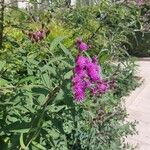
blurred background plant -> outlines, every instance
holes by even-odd
[[[138,83],[135,77],[136,66],[134,60],[128,53],[128,48],[131,49],[126,45],[135,46],[130,37],[135,37],[136,31],[141,31],[144,25],[141,20],[141,9],[144,5],[140,6],[133,4],[127,4],[121,1],[117,2],[108,0],[94,1],[76,1],[76,5],[72,6],[70,0],[54,1],[40,1],[33,0],[28,3],[27,9],[18,8],[17,3],[1,3],[4,7],[0,10],[1,22],[2,27],[1,31],[3,39],[0,51],[0,141],[1,149],[31,149],[35,150],[39,149],[44,150],[48,149],[55,150],[84,150],[88,149],[95,150],[107,150],[131,149],[132,146],[125,142],[125,138],[129,135],[136,133],[135,126],[135,122],[129,122],[125,120],[127,116],[126,110],[121,100],[123,96],[128,95],[129,92],[137,87]],[[100,61],[104,78],[115,79],[116,85],[114,90],[94,100],[90,96],[82,103],[76,103],[73,97],[71,83],[71,78],[73,74],[72,70],[74,67],[74,59],[78,52],[75,44],[77,37],[82,37],[91,47],[89,51],[84,54],[89,57],[97,55]],[[44,29],[50,33],[41,40],[33,43],[29,37],[29,33],[36,33]]]

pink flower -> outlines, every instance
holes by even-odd
[[[72,79],[72,84],[74,96],[76,101],[79,102],[83,101],[86,97],[86,90],[90,90],[93,96],[97,96],[103,94],[105,94],[108,90],[112,88],[114,84],[114,81],[110,82],[109,82],[106,80],[102,80],[101,73],[101,68],[99,64],[98,63],[97,57],[93,57],[92,60],[90,58],[80,55],[78,55],[75,62],[74,75]]]
[[[82,42],[79,44],[79,49],[82,51],[87,51],[89,47],[86,43]]]
[[[74,73],[81,77],[84,77],[85,75],[86,74],[84,69],[83,69],[79,66],[75,66],[74,72],[76,72]]]
[[[91,88],[91,94],[94,95],[98,95],[105,94],[110,88],[108,81],[100,80],[102,81],[100,81],[96,83],[94,88]]]
[[[77,102],[82,102],[85,98],[85,92],[80,92],[82,93],[75,93],[75,98]]]
[[[100,70],[98,65],[94,63],[90,62],[89,62],[86,67],[87,71],[87,73],[90,78],[93,82],[97,81],[101,79],[100,74]]]
[[[73,86],[73,90],[75,98],[75,100],[79,102],[84,100],[85,98],[85,88],[86,88],[84,83],[82,79],[77,75],[75,75],[75,78],[74,76],[72,80]]]
[[[42,30],[35,32],[29,32],[29,34],[28,34],[30,39],[33,43],[36,42],[38,42],[42,40],[42,38],[43,40],[46,35],[46,33],[42,28]]]
[[[97,84],[98,91],[101,95],[102,94],[106,93],[109,89],[110,88],[108,82],[103,80],[104,81],[102,81]]]
[[[79,55],[76,60],[76,65],[77,65],[82,68],[84,68],[86,65],[88,61],[87,57],[81,56]]]
[[[139,5],[139,6],[143,4],[144,1],[142,0],[136,0],[137,5]]]
[[[85,43],[81,40],[83,39],[78,38],[77,41],[77,46],[79,49],[79,50],[83,51],[87,51],[89,48],[89,46]]]

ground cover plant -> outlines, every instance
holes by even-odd
[[[128,42],[128,35],[132,33],[134,34],[134,30],[139,28],[139,15],[137,6],[133,5],[129,7],[121,3],[110,3],[110,1],[102,1],[96,5],[79,5],[73,9],[63,3],[62,6],[57,3],[53,3],[49,10],[41,13],[41,10],[35,12],[32,10],[23,10],[13,9],[5,11],[4,20],[3,42],[0,51],[0,145],[2,149],[40,150],[117,150],[132,149],[132,146],[125,142],[126,137],[135,133],[135,122],[130,122],[126,121],[127,114],[121,98],[126,95],[137,86],[137,82],[134,76],[136,66],[133,59],[127,53],[124,43],[133,44]],[[10,19],[10,11],[12,15]]]

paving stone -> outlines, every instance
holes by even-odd
[[[150,150],[150,61],[149,61],[150,59],[146,60],[142,59],[144,60],[138,62],[139,68],[136,74],[144,79],[143,85],[131,93],[129,97],[126,97],[126,100],[125,105],[126,105],[129,116],[128,120],[136,120],[140,123],[138,124],[137,125],[138,135],[135,135],[131,137],[128,137],[127,141],[132,144],[134,145],[138,144],[138,148],[137,146],[136,150]]]

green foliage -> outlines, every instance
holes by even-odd
[[[135,32],[133,30],[139,27],[138,20],[138,9],[131,6],[130,8],[120,4],[109,3],[109,1],[102,1],[99,5],[95,5],[82,7],[77,7],[73,9],[67,8],[58,8],[55,12],[43,13],[38,17],[44,16],[43,21],[29,22],[32,20],[26,11],[21,13],[13,23],[13,12],[11,21],[8,24],[9,17],[6,13],[5,26],[4,34],[5,32],[3,47],[0,51],[0,146],[4,149],[44,150],[48,149],[53,150],[121,150],[132,148],[124,142],[127,135],[131,135],[135,133],[135,122],[129,122],[125,120],[127,114],[125,109],[121,102],[121,98],[136,87],[137,83],[134,77],[135,67],[134,61],[129,57],[126,51],[123,47],[123,43],[128,41],[127,37],[129,33]],[[103,76],[116,81],[116,85],[115,89],[100,97],[93,99],[89,96],[83,103],[76,103],[72,95],[71,78],[73,74],[74,60],[77,50],[74,46],[75,38],[81,35],[87,42],[93,46],[88,52],[90,56],[95,55],[99,55]],[[29,30],[36,30],[41,29],[43,22],[50,33],[44,40],[37,43],[32,43],[28,36]],[[53,14],[50,22],[46,21],[51,13]],[[10,25],[15,23],[15,27]],[[20,18],[23,14],[23,19]]]
[[[99,56],[102,52],[103,53],[108,57],[114,59],[119,58],[117,57],[121,58],[128,55],[123,43],[128,43],[129,45],[131,44],[128,38],[128,35],[134,34],[134,31],[140,28],[141,24],[140,23],[140,9],[134,5],[127,6],[127,5],[120,3],[112,3],[109,1],[105,0],[98,3],[100,4],[90,6],[80,7],[66,11],[62,18],[61,16],[62,21],[66,22],[66,25],[77,34],[74,36],[79,36],[79,34],[83,37],[89,41],[89,43],[94,43],[94,47],[91,51],[95,53],[96,52]]]
[[[149,50],[150,44],[150,10],[149,12],[150,8],[150,4],[147,0],[147,4],[145,0],[145,4],[140,7],[140,18],[142,26],[141,29],[135,32],[134,37],[132,36],[130,36],[130,40],[133,44],[132,46],[128,46],[128,50],[130,54],[135,56],[142,57],[149,57],[150,55],[150,48]]]

